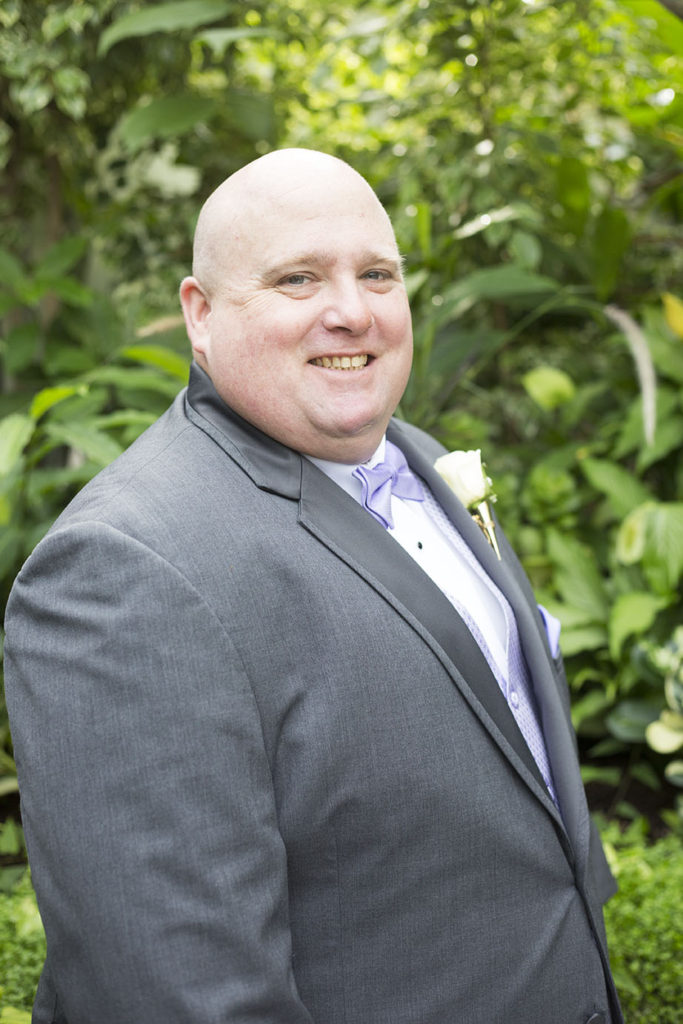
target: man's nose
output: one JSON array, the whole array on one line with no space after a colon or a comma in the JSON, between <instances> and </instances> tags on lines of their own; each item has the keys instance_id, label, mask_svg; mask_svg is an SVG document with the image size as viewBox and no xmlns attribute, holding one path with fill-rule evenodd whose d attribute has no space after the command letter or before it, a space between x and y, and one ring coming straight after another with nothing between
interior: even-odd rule
<instances>
[{"instance_id":1,"label":"man's nose","mask_svg":"<svg viewBox=\"0 0 683 1024\"><path fill-rule=\"evenodd\" d=\"M368 301L368 296L361 281L354 281L341 283L329 288L328 301L323 311L322 322L327 330L342 330L354 335L362 335L373 325L374 319Z\"/></svg>"}]
</instances>

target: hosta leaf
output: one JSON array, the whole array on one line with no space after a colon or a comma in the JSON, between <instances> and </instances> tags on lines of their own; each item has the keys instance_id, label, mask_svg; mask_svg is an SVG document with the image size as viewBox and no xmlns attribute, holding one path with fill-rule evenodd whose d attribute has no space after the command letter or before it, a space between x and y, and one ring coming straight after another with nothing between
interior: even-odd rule
<instances>
[{"instance_id":1,"label":"hosta leaf","mask_svg":"<svg viewBox=\"0 0 683 1024\"><path fill-rule=\"evenodd\" d=\"M649 592L631 592L618 596L611 610L608 627L610 651L612 658L616 660L627 637L634 634L638 635L648 630L653 623L657 614L668 603L665 599Z\"/></svg>"},{"instance_id":2,"label":"hosta leaf","mask_svg":"<svg viewBox=\"0 0 683 1024\"><path fill-rule=\"evenodd\" d=\"M633 474L611 461L592 458L586 458L578 464L589 482L595 489L604 494L615 517L621 520L636 507L653 498L652 494Z\"/></svg>"},{"instance_id":3,"label":"hosta leaf","mask_svg":"<svg viewBox=\"0 0 683 1024\"><path fill-rule=\"evenodd\" d=\"M647 727L658 718L662 706L653 702L632 700L620 702L607 717L606 722L610 733L618 739L628 743L641 742L645 740Z\"/></svg>"},{"instance_id":4,"label":"hosta leaf","mask_svg":"<svg viewBox=\"0 0 683 1024\"><path fill-rule=\"evenodd\" d=\"M595 623L605 623L607 616L607 601L603 582L594 555L576 540L551 529L548 533L548 554L555 567L555 584L563 600L569 605L587 612Z\"/></svg>"}]
</instances>

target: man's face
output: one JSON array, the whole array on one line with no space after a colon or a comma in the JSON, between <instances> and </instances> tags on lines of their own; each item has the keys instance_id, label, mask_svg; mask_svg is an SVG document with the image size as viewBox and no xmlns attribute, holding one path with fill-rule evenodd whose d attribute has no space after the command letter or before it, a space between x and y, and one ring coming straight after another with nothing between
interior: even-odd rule
<instances>
[{"instance_id":1,"label":"man's face","mask_svg":"<svg viewBox=\"0 0 683 1024\"><path fill-rule=\"evenodd\" d=\"M343 170L276 186L263 203L249 202L250 209L231 218L226 225L224 254L216 267L202 336L195 343L195 356L210 375L219 394L238 413L272 437L305 454L351 463L367 459L377 447L407 383L412 357L412 335L410 313L393 232L385 212L367 185L341 164Z\"/></svg>"}]
</instances>

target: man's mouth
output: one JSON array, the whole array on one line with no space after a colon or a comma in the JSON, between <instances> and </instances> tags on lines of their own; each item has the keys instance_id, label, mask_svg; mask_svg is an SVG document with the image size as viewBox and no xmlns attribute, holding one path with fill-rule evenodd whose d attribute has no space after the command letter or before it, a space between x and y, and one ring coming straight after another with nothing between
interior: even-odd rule
<instances>
[{"instance_id":1,"label":"man's mouth","mask_svg":"<svg viewBox=\"0 0 683 1024\"><path fill-rule=\"evenodd\" d=\"M368 354L345 356L320 357L310 360L312 364L320 367L344 370L357 370L366 366L369 358Z\"/></svg>"}]
</instances>

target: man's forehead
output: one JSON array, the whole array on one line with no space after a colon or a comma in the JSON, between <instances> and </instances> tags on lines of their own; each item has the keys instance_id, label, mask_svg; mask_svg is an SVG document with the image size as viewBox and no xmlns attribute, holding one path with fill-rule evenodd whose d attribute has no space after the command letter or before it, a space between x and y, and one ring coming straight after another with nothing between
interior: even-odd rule
<instances>
[{"instance_id":1,"label":"man's forehead","mask_svg":"<svg viewBox=\"0 0 683 1024\"><path fill-rule=\"evenodd\" d=\"M401 258L395 248L381 247L376 248L354 249L347 253L332 247L294 249L290 252L265 257L262 264L264 272L285 272L293 267L315 267L329 268L341 263L350 263L357 267L379 265L399 269L401 265Z\"/></svg>"}]
</instances>

